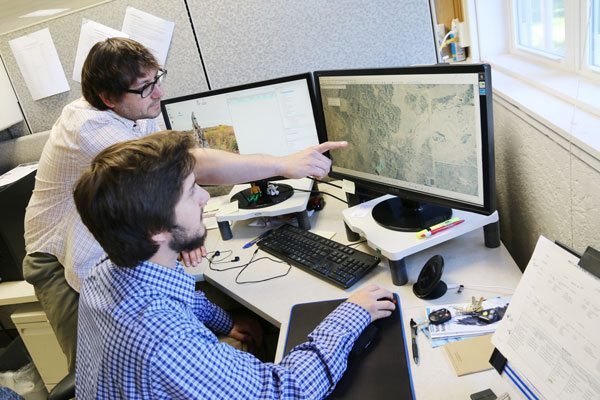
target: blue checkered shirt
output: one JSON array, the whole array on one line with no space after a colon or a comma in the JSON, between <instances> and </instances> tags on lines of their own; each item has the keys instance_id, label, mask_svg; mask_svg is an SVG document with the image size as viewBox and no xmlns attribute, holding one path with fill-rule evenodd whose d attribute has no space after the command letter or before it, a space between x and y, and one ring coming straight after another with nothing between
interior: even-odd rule
<instances>
[{"instance_id":1,"label":"blue checkered shirt","mask_svg":"<svg viewBox=\"0 0 600 400\"><path fill-rule=\"evenodd\" d=\"M142 263L133 269L118 268L107 259L95 267L84 281L80 295L76 376L77 399L269 399L273 398L300 399L319 399L330 393L346 368L347 356L355 340L370 321L369 313L357 305L345 302L327 317L309 336L309 341L294 348L279 364L263 363L252 355L219 342L215 334L228 334L233 323L224 311L207 300L203 293L194 291L194 279L185 273L181 265L170 269L148 262Z\"/></svg>"}]
</instances>

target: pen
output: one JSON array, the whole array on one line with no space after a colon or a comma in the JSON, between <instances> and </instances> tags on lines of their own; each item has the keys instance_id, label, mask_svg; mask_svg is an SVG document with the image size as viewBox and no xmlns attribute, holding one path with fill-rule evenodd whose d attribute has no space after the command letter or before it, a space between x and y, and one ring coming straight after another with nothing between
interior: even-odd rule
<instances>
[{"instance_id":1,"label":"pen","mask_svg":"<svg viewBox=\"0 0 600 400\"><path fill-rule=\"evenodd\" d=\"M412 350L414 363L418 365L419 361L419 357L417 343L416 338L417 334L418 324L411 318L410 322L411 334Z\"/></svg>"},{"instance_id":2,"label":"pen","mask_svg":"<svg viewBox=\"0 0 600 400\"><path fill-rule=\"evenodd\" d=\"M417 238L426 238L431 236L437 233L448 229L452 227L461 224L465 220L458 217L454 217L441 223L434 225L429 228L422 230L416 234Z\"/></svg>"},{"instance_id":3,"label":"pen","mask_svg":"<svg viewBox=\"0 0 600 400\"><path fill-rule=\"evenodd\" d=\"M253 239L249 242L243 245L243 249L246 249L252 246L265 237L269 234L271 233L272 229L266 231L265 232Z\"/></svg>"}]
</instances>

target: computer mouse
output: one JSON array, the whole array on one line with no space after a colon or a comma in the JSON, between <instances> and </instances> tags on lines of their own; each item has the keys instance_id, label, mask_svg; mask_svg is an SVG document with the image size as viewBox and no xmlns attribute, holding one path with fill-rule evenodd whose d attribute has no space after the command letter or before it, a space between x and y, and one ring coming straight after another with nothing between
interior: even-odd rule
<instances>
[{"instance_id":1,"label":"computer mouse","mask_svg":"<svg viewBox=\"0 0 600 400\"><path fill-rule=\"evenodd\" d=\"M356 340L348 356L350 359L358 357L362 355L373 342L375 340L378 330L378 328L373 324L369 324L363 331Z\"/></svg>"}]
</instances>

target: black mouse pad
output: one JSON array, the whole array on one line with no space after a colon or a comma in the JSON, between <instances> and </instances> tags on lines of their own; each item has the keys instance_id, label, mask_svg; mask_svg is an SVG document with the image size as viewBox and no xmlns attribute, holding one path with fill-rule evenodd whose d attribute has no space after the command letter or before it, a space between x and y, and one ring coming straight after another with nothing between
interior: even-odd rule
<instances>
[{"instance_id":1,"label":"black mouse pad","mask_svg":"<svg viewBox=\"0 0 600 400\"><path fill-rule=\"evenodd\" d=\"M410 372L410 368L401 315L399 297L395 295L397 307L389 318L381 319L374 322L378 329L377 335L369 347L359 356L349 360L347 370L328 399L414 399ZM319 323L345 299L294 305L291 312L285 347L285 355L297 345L307 341L308 334L314 330Z\"/></svg>"}]
</instances>

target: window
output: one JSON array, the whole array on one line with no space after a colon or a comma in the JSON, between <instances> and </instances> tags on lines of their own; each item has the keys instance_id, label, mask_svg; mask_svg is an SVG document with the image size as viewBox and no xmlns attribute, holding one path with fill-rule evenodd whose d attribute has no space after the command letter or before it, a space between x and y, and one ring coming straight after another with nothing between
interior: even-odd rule
<instances>
[{"instance_id":1,"label":"window","mask_svg":"<svg viewBox=\"0 0 600 400\"><path fill-rule=\"evenodd\" d=\"M590 20L591 20L590 27L590 53L589 57L591 66L591 68L595 68L597 71L600 70L600 0L594 0L592 3L590 15L591 15Z\"/></svg>"},{"instance_id":2,"label":"window","mask_svg":"<svg viewBox=\"0 0 600 400\"><path fill-rule=\"evenodd\" d=\"M562 0L518 0L516 10L515 22L516 32L516 41L519 47L554 56L561 57L565 57L565 25L564 4Z\"/></svg>"},{"instance_id":3,"label":"window","mask_svg":"<svg viewBox=\"0 0 600 400\"><path fill-rule=\"evenodd\" d=\"M534 58L538 58L540 62L553 63L562 68L573 72L580 73L596 79L600 79L600 0L512 0L513 38L512 48L514 53L528 56Z\"/></svg>"}]
</instances>

